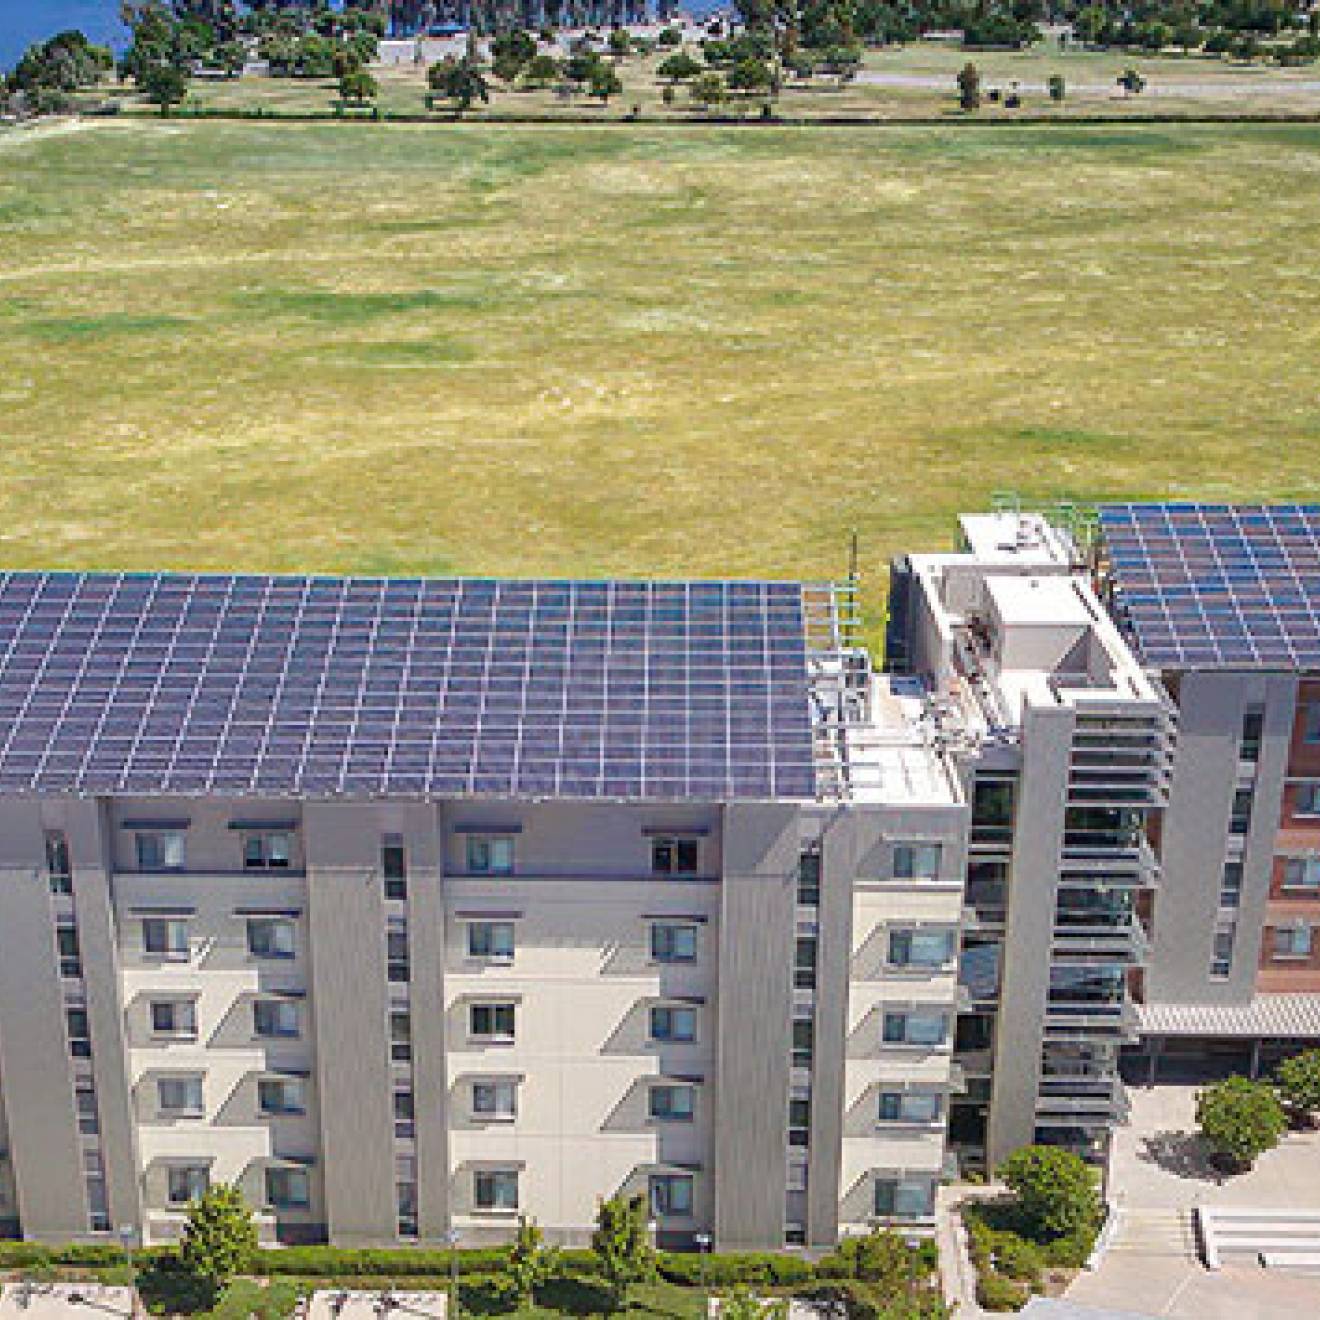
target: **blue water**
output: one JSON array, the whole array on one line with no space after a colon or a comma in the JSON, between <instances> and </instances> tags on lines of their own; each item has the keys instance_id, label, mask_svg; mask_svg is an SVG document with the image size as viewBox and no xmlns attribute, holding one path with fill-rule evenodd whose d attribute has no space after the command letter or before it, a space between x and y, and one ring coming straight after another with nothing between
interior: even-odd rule
<instances>
[{"instance_id":1,"label":"blue water","mask_svg":"<svg viewBox=\"0 0 1320 1320\"><path fill-rule=\"evenodd\" d=\"M0 70L7 70L13 66L32 42L47 38L62 30L76 28L83 30L92 41L122 48L125 32L119 20L119 0L0 0Z\"/></svg>"}]
</instances>

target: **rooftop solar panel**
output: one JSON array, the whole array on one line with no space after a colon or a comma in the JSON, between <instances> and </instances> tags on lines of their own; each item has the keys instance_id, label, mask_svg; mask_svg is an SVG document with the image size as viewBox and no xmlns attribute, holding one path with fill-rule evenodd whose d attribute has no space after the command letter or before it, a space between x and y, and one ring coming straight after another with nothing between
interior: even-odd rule
<instances>
[{"instance_id":1,"label":"rooftop solar panel","mask_svg":"<svg viewBox=\"0 0 1320 1320\"><path fill-rule=\"evenodd\" d=\"M599 582L366 579L12 573L0 575L0 792L415 797L474 795L649 799L806 799L815 796L802 591L798 584L757 582Z\"/></svg>"},{"instance_id":2,"label":"rooftop solar panel","mask_svg":"<svg viewBox=\"0 0 1320 1320\"><path fill-rule=\"evenodd\" d=\"M1222 505L1179 503L1110 505L1099 509L1101 530L1110 567L1116 612L1148 665L1171 669L1256 668L1303 670L1320 668L1320 505Z\"/></svg>"}]
</instances>

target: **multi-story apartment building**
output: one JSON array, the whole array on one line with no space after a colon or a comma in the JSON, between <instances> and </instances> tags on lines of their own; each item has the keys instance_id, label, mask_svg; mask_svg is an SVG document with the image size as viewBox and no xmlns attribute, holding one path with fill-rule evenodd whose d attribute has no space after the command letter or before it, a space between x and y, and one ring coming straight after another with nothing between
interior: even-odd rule
<instances>
[{"instance_id":1,"label":"multi-story apartment building","mask_svg":"<svg viewBox=\"0 0 1320 1320\"><path fill-rule=\"evenodd\" d=\"M75 1239L129 1228L151 1243L177 1234L188 1201L215 1180L243 1187L268 1238L356 1243L501 1239L524 1211L561 1242L586 1238L599 1196L636 1192L648 1197L659 1240L680 1245L706 1233L720 1246L822 1245L876 1222L928 1223L944 1164L958 990L957 963L970 806L917 681L876 675L850 639L848 591L762 583L524 583L21 574L0 577L0 1220L31 1239Z\"/></svg>"},{"instance_id":2,"label":"multi-story apartment building","mask_svg":"<svg viewBox=\"0 0 1320 1320\"><path fill-rule=\"evenodd\" d=\"M1015 1148L1036 1141L1064 1144L1098 1157L1124 1105L1118 1050L1137 1030L1131 996L1147 951L1141 900L1156 882L1159 862L1147 838L1147 822L1164 800L1171 735L1168 700L1137 663L1093 591L1074 539L1040 517L1005 513L962 518L962 546L953 554L911 556L894 564L888 644L890 665L921 677L931 691L942 731L972 804L961 977L972 1002L959 1021L957 1059L968 1085L953 1107L950 1138L966 1163L995 1165Z\"/></svg>"},{"instance_id":3,"label":"multi-story apartment building","mask_svg":"<svg viewBox=\"0 0 1320 1320\"><path fill-rule=\"evenodd\" d=\"M1155 837L1162 857L1162 881L1152 897L1153 946L1139 1012L1142 1040L1132 1073L1150 1080L1235 1070L1254 1074L1287 1053L1320 1040L1320 616L1320 508L1313 506L1242 506L1176 504L1101 508L1095 558L1099 586L1136 654L1177 703L1179 731L1169 801Z\"/></svg>"}]
</instances>

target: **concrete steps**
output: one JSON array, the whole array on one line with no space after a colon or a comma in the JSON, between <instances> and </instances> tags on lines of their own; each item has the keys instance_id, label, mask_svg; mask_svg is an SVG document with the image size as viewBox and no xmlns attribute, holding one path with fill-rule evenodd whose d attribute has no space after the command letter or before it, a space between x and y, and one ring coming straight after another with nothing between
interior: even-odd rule
<instances>
[{"instance_id":1,"label":"concrete steps","mask_svg":"<svg viewBox=\"0 0 1320 1320\"><path fill-rule=\"evenodd\" d=\"M1197 1222L1206 1265L1212 1270L1219 1268L1226 1258L1248 1258L1266 1265L1285 1263L1304 1265L1313 1257L1320 1265L1320 1210L1295 1210L1241 1209L1218 1207L1197 1207Z\"/></svg>"},{"instance_id":2,"label":"concrete steps","mask_svg":"<svg viewBox=\"0 0 1320 1320\"><path fill-rule=\"evenodd\" d=\"M1197 1256L1196 1238L1190 1215L1187 1211L1175 1209L1122 1208L1116 1230L1107 1251L1132 1257L1139 1256L1194 1260Z\"/></svg>"}]
</instances>

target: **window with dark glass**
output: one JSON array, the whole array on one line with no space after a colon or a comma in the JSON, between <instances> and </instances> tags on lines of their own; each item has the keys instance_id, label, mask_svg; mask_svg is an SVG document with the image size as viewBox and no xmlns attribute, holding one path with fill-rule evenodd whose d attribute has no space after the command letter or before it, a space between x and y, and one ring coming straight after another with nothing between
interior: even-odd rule
<instances>
[{"instance_id":1,"label":"window with dark glass","mask_svg":"<svg viewBox=\"0 0 1320 1320\"><path fill-rule=\"evenodd\" d=\"M697 873L699 864L699 844L695 837L657 837L652 840L652 874L664 874L693 875Z\"/></svg>"},{"instance_id":2,"label":"window with dark glass","mask_svg":"<svg viewBox=\"0 0 1320 1320\"><path fill-rule=\"evenodd\" d=\"M405 849L401 840L394 837L387 836L381 846L381 867L386 899L405 899L407 895L407 863Z\"/></svg>"},{"instance_id":3,"label":"window with dark glass","mask_svg":"<svg viewBox=\"0 0 1320 1320\"><path fill-rule=\"evenodd\" d=\"M813 936L798 936L795 943L794 986L800 989L815 989L817 974L817 939Z\"/></svg>"},{"instance_id":4,"label":"window with dark glass","mask_svg":"<svg viewBox=\"0 0 1320 1320\"><path fill-rule=\"evenodd\" d=\"M800 853L798 868L798 890L797 901L800 906L817 907L820 901L821 855L818 844L805 849Z\"/></svg>"},{"instance_id":5,"label":"window with dark glass","mask_svg":"<svg viewBox=\"0 0 1320 1320\"><path fill-rule=\"evenodd\" d=\"M1241 760L1252 762L1258 761L1263 733L1263 711L1258 708L1248 708L1243 716L1239 753Z\"/></svg>"},{"instance_id":6,"label":"window with dark glass","mask_svg":"<svg viewBox=\"0 0 1320 1320\"><path fill-rule=\"evenodd\" d=\"M45 852L48 878L52 892L59 894L70 894L72 890L72 876L70 855L66 836L62 830L47 830L45 834Z\"/></svg>"},{"instance_id":7,"label":"window with dark glass","mask_svg":"<svg viewBox=\"0 0 1320 1320\"><path fill-rule=\"evenodd\" d=\"M790 1146L802 1147L808 1145L810 1125L810 1100L806 1098L791 1098L789 1102L788 1133L788 1142Z\"/></svg>"}]
</instances>

